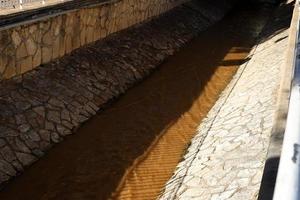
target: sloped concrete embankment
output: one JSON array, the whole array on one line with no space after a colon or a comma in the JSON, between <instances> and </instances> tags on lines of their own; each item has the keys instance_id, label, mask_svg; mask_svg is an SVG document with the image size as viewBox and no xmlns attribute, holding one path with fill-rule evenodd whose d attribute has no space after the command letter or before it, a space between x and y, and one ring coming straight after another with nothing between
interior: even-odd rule
<instances>
[{"instance_id":1,"label":"sloped concrete embankment","mask_svg":"<svg viewBox=\"0 0 300 200\"><path fill-rule=\"evenodd\" d=\"M11 178L21 173L25 168L44 155L47 150L57 143L61 142L65 136L72 134L78 127L92 116L108 102L123 93L134 84L143 79L165 59L197 34L221 18L230 7L228 3L225 9L224 4L212 3L208 1L195 1L178 7L160 17L140 26L113 35L103 40L76 50L62 58L37 68L20 76L0 83L0 181L2 185Z\"/></svg>"}]
</instances>

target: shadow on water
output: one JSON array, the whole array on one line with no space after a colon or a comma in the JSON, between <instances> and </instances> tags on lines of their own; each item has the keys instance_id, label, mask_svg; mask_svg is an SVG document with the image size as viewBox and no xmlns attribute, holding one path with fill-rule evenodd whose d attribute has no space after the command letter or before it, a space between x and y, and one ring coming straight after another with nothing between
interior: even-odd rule
<instances>
[{"instance_id":1,"label":"shadow on water","mask_svg":"<svg viewBox=\"0 0 300 200\"><path fill-rule=\"evenodd\" d=\"M200 103L188 122L184 122L193 134L197 126L201 120L207 113L235 72L238 65L247 61L246 56L255 42L255 38L268 15L264 10L243 9L239 8L232 12L223 20L202 33L192 42L172 57L148 78L140 84L131 89L127 93L97 115L79 129L75 135L70 136L62 143L56 146L44 157L32 166L22 175L7 185L0 194L0 198L9 200L18 199L26 200L47 199L107 199L117 187L125 172L139 156L143 154L155 139L159 135L175 123L179 123L184 113L190 112L192 105ZM288 27L284 24L266 35L266 38ZM173 169L169 169L171 174Z\"/></svg>"}]
</instances>

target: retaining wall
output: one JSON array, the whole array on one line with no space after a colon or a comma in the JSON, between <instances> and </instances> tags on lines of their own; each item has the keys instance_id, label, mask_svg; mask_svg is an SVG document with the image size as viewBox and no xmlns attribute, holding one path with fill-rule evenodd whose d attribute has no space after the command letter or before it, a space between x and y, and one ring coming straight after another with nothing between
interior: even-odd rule
<instances>
[{"instance_id":1,"label":"retaining wall","mask_svg":"<svg viewBox=\"0 0 300 200\"><path fill-rule=\"evenodd\" d=\"M7 79L24 73L35 68L41 64L46 63L55 59L61 57L82 46L105 37L110 34L129 27L165 12L188 0L126 0L116 1L112 0L102 4L86 8L82 8L78 10L74 10L60 15L40 20L30 24L2 27L0 34L0 79Z\"/></svg>"}]
</instances>

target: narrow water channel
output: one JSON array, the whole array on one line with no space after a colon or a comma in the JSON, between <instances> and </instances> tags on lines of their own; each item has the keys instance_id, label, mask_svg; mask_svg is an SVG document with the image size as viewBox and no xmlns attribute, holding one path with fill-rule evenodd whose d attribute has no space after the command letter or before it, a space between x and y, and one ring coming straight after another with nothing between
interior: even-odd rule
<instances>
[{"instance_id":1,"label":"narrow water channel","mask_svg":"<svg viewBox=\"0 0 300 200\"><path fill-rule=\"evenodd\" d=\"M61 200L106 199L110 198L117 199L155 199L171 175L194 134L197 127L213 105L222 91L231 80L239 65L247 61L246 57L255 43L255 39L265 23L271 11L267 9L248 8L244 9L239 8L232 12L221 21L201 34L189 44L169 59L147 79L135 87L131 89L122 97L81 127L76 134L69 137L62 143L56 146L43 158L10 183L0 193L0 199L11 200Z\"/></svg>"}]
</instances>

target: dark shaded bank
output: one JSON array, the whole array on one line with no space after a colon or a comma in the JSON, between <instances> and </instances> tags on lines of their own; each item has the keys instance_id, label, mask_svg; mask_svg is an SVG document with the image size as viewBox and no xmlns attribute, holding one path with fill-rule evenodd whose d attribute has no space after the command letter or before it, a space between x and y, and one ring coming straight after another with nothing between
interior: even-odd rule
<instances>
[{"instance_id":1,"label":"dark shaded bank","mask_svg":"<svg viewBox=\"0 0 300 200\"><path fill-rule=\"evenodd\" d=\"M36 163L27 169L25 173L9 183L0 193L0 199L73 199L108 199L118 186L126 171L153 143L157 137L169 134L183 133L173 139L185 141L179 146L171 146L168 151L162 152L158 151L158 156L179 154L178 156L162 169L164 173L153 171L153 180L162 182L160 174L167 174L164 179L168 179L190 139L193 135L197 126L212 106L237 69L238 65L246 61L246 57L270 14L270 9L239 9L232 12L228 17L201 34L188 45L163 64L147 79L131 89L122 97L104 109L103 103L118 96L149 73L177 49L213 23L212 19L220 19L222 13L215 13L209 8L203 13L188 4L175 9L159 18L139 27L131 29L79 50L64 58L26 74L23 78L4 82L0 87L0 94L13 102L8 102L1 109L9 113L15 99L33 104L23 111L25 119L30 125L26 133L29 137L23 137L24 133L15 133L16 136L5 137L5 141L14 152L21 151L18 144L23 144L23 154L38 157L54 143L66 138L64 142L57 145ZM96 113L98 106L103 110L76 131L75 135L63 137L80 124ZM146 191L138 199L148 198ZM13 127L15 120L11 122L7 119L7 123ZM122 198L133 198L125 194ZM11 160L19 160L19 156ZM11 94L18 98L12 99ZM13 169L10 174L15 175Z\"/></svg>"}]
</instances>

